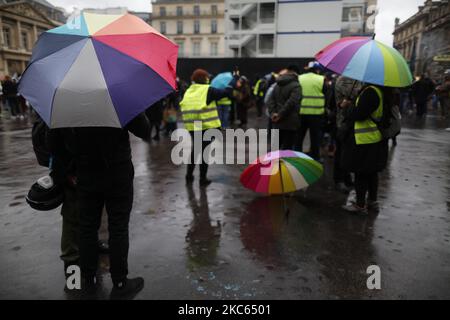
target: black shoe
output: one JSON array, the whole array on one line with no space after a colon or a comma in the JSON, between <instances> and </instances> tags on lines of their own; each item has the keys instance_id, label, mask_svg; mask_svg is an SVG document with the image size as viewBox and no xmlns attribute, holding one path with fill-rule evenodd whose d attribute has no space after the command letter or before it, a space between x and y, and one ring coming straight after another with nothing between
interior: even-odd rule
<instances>
[{"instance_id":1,"label":"black shoe","mask_svg":"<svg viewBox=\"0 0 450 320\"><path fill-rule=\"evenodd\" d=\"M81 289L80 293L81 295L81 299L86 300L96 300L97 298L97 285L95 277L93 278L82 278L81 281Z\"/></svg>"},{"instance_id":2,"label":"black shoe","mask_svg":"<svg viewBox=\"0 0 450 320\"><path fill-rule=\"evenodd\" d=\"M194 180L194 176L192 175L186 175L186 184L192 184Z\"/></svg>"},{"instance_id":3,"label":"black shoe","mask_svg":"<svg viewBox=\"0 0 450 320\"><path fill-rule=\"evenodd\" d=\"M350 205L346 205L342 207L345 211L355 214L363 216L367 216L368 215L368 211L366 207L360 207L356 204L352 204Z\"/></svg>"},{"instance_id":4,"label":"black shoe","mask_svg":"<svg viewBox=\"0 0 450 320\"><path fill-rule=\"evenodd\" d=\"M199 182L201 187L205 187L209 186L212 182L213 181L206 179L208 178L201 178Z\"/></svg>"},{"instance_id":5,"label":"black shoe","mask_svg":"<svg viewBox=\"0 0 450 320\"><path fill-rule=\"evenodd\" d=\"M368 203L368 210L372 212L376 212L376 213L380 211L379 202L377 201L373 201L369 200Z\"/></svg>"},{"instance_id":6,"label":"black shoe","mask_svg":"<svg viewBox=\"0 0 450 320\"><path fill-rule=\"evenodd\" d=\"M337 191L342 193L345 194L349 194L351 190L350 188L345 185L346 184L342 182L338 182L340 183L337 183L335 187Z\"/></svg>"},{"instance_id":7,"label":"black shoe","mask_svg":"<svg viewBox=\"0 0 450 320\"><path fill-rule=\"evenodd\" d=\"M110 253L109 246L106 242L100 241L98 241L98 250L99 254L101 254L106 255Z\"/></svg>"},{"instance_id":8,"label":"black shoe","mask_svg":"<svg viewBox=\"0 0 450 320\"><path fill-rule=\"evenodd\" d=\"M143 289L144 285L144 279L140 277L130 279L126 279L119 283L115 284L111 292L110 299L113 300L131 300Z\"/></svg>"}]
</instances>

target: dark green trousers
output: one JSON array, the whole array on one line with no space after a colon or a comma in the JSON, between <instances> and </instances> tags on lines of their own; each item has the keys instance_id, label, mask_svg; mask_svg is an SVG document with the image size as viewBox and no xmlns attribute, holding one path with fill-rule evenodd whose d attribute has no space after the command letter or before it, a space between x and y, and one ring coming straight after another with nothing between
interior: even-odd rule
<instances>
[{"instance_id":1,"label":"dark green trousers","mask_svg":"<svg viewBox=\"0 0 450 320\"><path fill-rule=\"evenodd\" d=\"M77 201L77 190L74 188L69 186L65 186L65 198L64 202L62 206L61 213L63 219L61 243L61 254L60 258L62 259L64 263L68 265L79 262L79 213Z\"/></svg>"}]
</instances>

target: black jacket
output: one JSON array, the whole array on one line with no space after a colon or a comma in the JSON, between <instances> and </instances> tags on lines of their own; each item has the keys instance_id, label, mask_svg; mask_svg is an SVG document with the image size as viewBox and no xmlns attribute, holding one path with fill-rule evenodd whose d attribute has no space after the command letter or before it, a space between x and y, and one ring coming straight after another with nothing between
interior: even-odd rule
<instances>
[{"instance_id":1,"label":"black jacket","mask_svg":"<svg viewBox=\"0 0 450 320\"><path fill-rule=\"evenodd\" d=\"M435 86L432 80L428 78L424 78L412 84L412 92L416 103L425 103L429 97L433 92L435 88Z\"/></svg>"},{"instance_id":2,"label":"black jacket","mask_svg":"<svg viewBox=\"0 0 450 320\"><path fill-rule=\"evenodd\" d=\"M12 98L17 97L18 89L18 84L11 80L7 80L2 83L3 90L3 95L8 98Z\"/></svg>"},{"instance_id":3,"label":"black jacket","mask_svg":"<svg viewBox=\"0 0 450 320\"><path fill-rule=\"evenodd\" d=\"M207 99L207 104L209 105L211 102L216 101L216 102L224 98L232 98L232 88L230 87L227 88L222 90L223 89L218 89L210 86L208 90Z\"/></svg>"},{"instance_id":4,"label":"black jacket","mask_svg":"<svg viewBox=\"0 0 450 320\"><path fill-rule=\"evenodd\" d=\"M228 85L225 89L218 89L211 86L209 87L207 95L207 105L214 101L218 102L220 100L224 98L227 98L232 99L233 97L233 90L236 85L238 77L234 77L233 79Z\"/></svg>"},{"instance_id":5,"label":"black jacket","mask_svg":"<svg viewBox=\"0 0 450 320\"><path fill-rule=\"evenodd\" d=\"M76 164L77 170L97 170L100 168L110 168L131 161L131 149L130 145L129 132L140 138L147 141L150 136L150 128L148 120L144 113L131 121L124 129L114 128L72 128L56 129L50 130L49 138L51 151L57 157L67 157L65 153L69 153L73 158Z\"/></svg>"},{"instance_id":6,"label":"black jacket","mask_svg":"<svg viewBox=\"0 0 450 320\"><path fill-rule=\"evenodd\" d=\"M356 145L354 126L355 121L363 121L370 118L370 115L379 107L379 98L375 90L371 89L367 89L361 94L357 106L351 107L345 111L343 128L339 130L348 130L343 136L344 140L342 144L342 167L349 172L364 173L372 173L381 171L387 166L388 152L388 141L384 140L378 143L363 145Z\"/></svg>"},{"instance_id":7,"label":"black jacket","mask_svg":"<svg viewBox=\"0 0 450 320\"><path fill-rule=\"evenodd\" d=\"M301 88L296 74L292 73L280 76L277 80L277 84L275 87L273 92L268 101L267 106L270 116L276 113L280 116L280 120L272 125L274 129L287 130L297 130L299 125L299 110L301 98Z\"/></svg>"}]
</instances>

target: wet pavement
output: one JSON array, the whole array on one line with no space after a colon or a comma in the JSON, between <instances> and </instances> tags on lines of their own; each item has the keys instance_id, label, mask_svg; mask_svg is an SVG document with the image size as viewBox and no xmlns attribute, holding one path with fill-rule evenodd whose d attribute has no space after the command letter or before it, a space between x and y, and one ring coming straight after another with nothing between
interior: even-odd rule
<instances>
[{"instance_id":1,"label":"wet pavement","mask_svg":"<svg viewBox=\"0 0 450 320\"><path fill-rule=\"evenodd\" d=\"M130 276L141 275L146 279L145 287L137 299L415 299L450 299L450 132L444 130L446 124L430 115L426 121L409 120L396 148L391 148L389 168L382 174L380 190L381 209L379 214L366 217L353 216L341 211L340 206L346 202L346 197L336 192L332 184L331 159L325 159L326 173L319 183L288 198L289 215L285 214L281 197L266 197L244 189L239 182L239 176L245 165L224 166L218 165L210 167L210 178L215 182L206 189L200 189L196 182L191 189L184 184L185 167L171 165L170 154L173 143L165 139L148 145L133 137L133 152L135 167L135 199L130 226L131 247L129 256ZM65 299L63 265L59 259L61 224L60 211L38 212L27 206L24 197L32 183L47 171L36 164L31 144L29 123L0 119L0 299ZM381 267L381 290L367 290L367 268L370 264ZM107 257L100 260L102 286L98 297L107 298L111 285Z\"/></svg>"}]
</instances>

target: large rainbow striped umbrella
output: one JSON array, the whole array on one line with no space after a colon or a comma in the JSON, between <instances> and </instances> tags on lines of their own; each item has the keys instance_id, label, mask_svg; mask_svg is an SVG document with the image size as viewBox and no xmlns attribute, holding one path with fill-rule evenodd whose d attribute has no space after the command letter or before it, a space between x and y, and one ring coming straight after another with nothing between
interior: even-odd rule
<instances>
[{"instance_id":1,"label":"large rainbow striped umbrella","mask_svg":"<svg viewBox=\"0 0 450 320\"><path fill-rule=\"evenodd\" d=\"M108 15L83 12L79 17L70 20L67 24L43 33L34 48L30 63L22 77L19 86L19 92L26 98L41 117L51 128L72 127L123 127L139 114L174 90L176 85L177 46L141 19L131 14L117 15Z\"/></svg>"},{"instance_id":2,"label":"large rainbow striped umbrella","mask_svg":"<svg viewBox=\"0 0 450 320\"><path fill-rule=\"evenodd\" d=\"M318 62L328 69L349 78L368 83L383 86L400 88L409 86L413 83L413 78L409 67L402 55L395 49L384 44L369 37L347 37L336 41L319 52L316 56Z\"/></svg>"},{"instance_id":3,"label":"large rainbow striped umbrella","mask_svg":"<svg viewBox=\"0 0 450 320\"><path fill-rule=\"evenodd\" d=\"M290 193L307 187L317 181L323 175L323 166L312 158L302 153L288 150L274 151L254 161L242 174L240 178L241 183L247 188L260 193L271 194L281 194Z\"/></svg>"}]
</instances>

